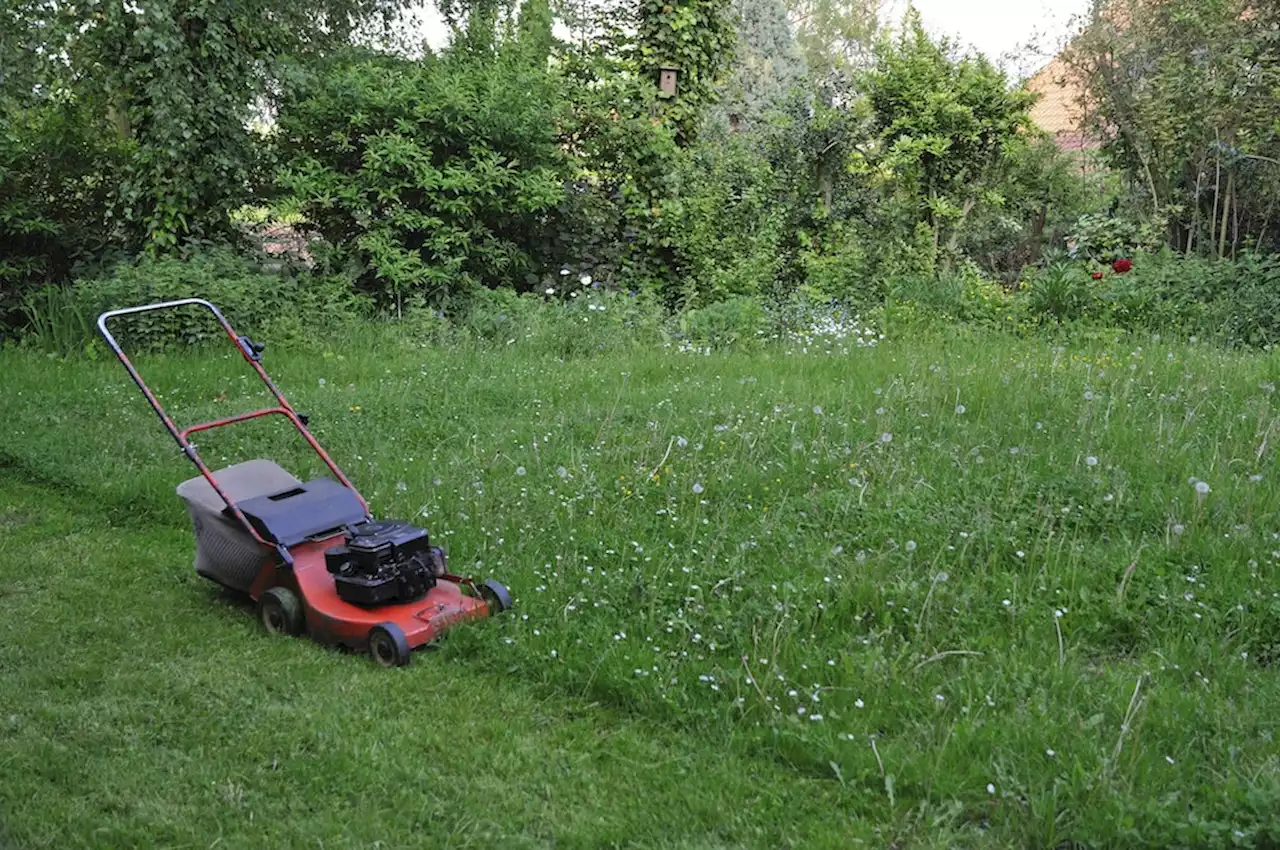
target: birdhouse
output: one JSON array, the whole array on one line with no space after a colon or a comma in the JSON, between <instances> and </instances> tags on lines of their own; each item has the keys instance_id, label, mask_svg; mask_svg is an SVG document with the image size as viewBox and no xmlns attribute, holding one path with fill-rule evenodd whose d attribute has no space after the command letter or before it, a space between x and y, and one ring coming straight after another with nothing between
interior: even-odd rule
<instances>
[{"instance_id":1,"label":"birdhouse","mask_svg":"<svg viewBox=\"0 0 1280 850\"><path fill-rule=\"evenodd\" d=\"M664 96L672 97L676 94L677 86L677 80L679 69L673 66L665 65L660 67L659 78L659 87Z\"/></svg>"}]
</instances>

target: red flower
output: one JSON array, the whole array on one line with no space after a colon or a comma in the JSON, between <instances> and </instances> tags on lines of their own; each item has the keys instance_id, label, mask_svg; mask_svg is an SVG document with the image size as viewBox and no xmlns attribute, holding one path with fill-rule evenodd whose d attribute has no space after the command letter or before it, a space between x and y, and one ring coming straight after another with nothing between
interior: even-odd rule
<instances>
[{"instance_id":1,"label":"red flower","mask_svg":"<svg viewBox=\"0 0 1280 850\"><path fill-rule=\"evenodd\" d=\"M1098 272L1092 273L1092 280L1099 280L1103 279L1103 272Z\"/></svg>"},{"instance_id":2,"label":"red flower","mask_svg":"<svg viewBox=\"0 0 1280 850\"><path fill-rule=\"evenodd\" d=\"M1133 265L1132 261L1128 259L1117 259L1112 265L1113 271L1117 274L1123 274L1128 272L1132 269Z\"/></svg>"}]
</instances>

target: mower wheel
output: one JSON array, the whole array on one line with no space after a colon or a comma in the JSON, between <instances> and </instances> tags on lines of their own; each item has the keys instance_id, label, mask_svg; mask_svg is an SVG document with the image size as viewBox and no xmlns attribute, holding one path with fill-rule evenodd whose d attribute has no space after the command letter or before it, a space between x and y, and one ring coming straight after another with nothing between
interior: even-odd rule
<instances>
[{"instance_id":1,"label":"mower wheel","mask_svg":"<svg viewBox=\"0 0 1280 850\"><path fill-rule=\"evenodd\" d=\"M305 627L305 617L301 602L292 591L284 587L273 587L263 592L257 604L257 617L267 633L293 636L300 635Z\"/></svg>"},{"instance_id":2,"label":"mower wheel","mask_svg":"<svg viewBox=\"0 0 1280 850\"><path fill-rule=\"evenodd\" d=\"M368 648L373 661L383 667L407 666L411 660L411 650L406 637L401 628L394 623L388 622L374 626L370 631L368 639Z\"/></svg>"},{"instance_id":3,"label":"mower wheel","mask_svg":"<svg viewBox=\"0 0 1280 850\"><path fill-rule=\"evenodd\" d=\"M481 583L478 587L479 592L489 609L492 616L509 609L514 605L509 592L505 586L491 578Z\"/></svg>"}]
</instances>

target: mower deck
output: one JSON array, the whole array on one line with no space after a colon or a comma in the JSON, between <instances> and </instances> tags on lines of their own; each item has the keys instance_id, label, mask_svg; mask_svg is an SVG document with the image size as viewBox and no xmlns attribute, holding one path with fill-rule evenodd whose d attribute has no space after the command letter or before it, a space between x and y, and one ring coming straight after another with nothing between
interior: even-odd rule
<instances>
[{"instance_id":1,"label":"mower deck","mask_svg":"<svg viewBox=\"0 0 1280 850\"><path fill-rule=\"evenodd\" d=\"M260 603L265 592L272 588L286 588L298 594L303 603L306 631L315 641L328 645L342 645L354 649L365 649L373 627L392 623L401 630L411 650L433 641L458 622L490 615L489 605L484 599L464 593L461 580L439 580L422 599L404 603L367 608L351 604L338 597L333 578L326 568L324 551L342 544L344 537L340 534L324 540L302 544L290 550L295 561L291 570L273 564L263 569L250 590L251 599ZM271 624L263 622L270 631Z\"/></svg>"}]
</instances>

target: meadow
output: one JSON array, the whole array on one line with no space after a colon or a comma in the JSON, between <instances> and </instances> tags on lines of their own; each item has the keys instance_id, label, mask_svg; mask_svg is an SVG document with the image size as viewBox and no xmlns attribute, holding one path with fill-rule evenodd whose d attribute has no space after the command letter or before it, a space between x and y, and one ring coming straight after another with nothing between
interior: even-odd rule
<instances>
[{"instance_id":1,"label":"meadow","mask_svg":"<svg viewBox=\"0 0 1280 850\"><path fill-rule=\"evenodd\" d=\"M750 354L650 349L563 358L525 343L444 345L403 330L367 331L265 355L265 366L379 515L420 522L449 550L453 570L504 581L517 603L504 617L461 629L403 670L379 671L368 660L261 634L247 611L193 575L188 519L172 488L194 473L116 362L0 351L0 390L7 403L0 435L0 670L0 845L34 846L314 846L977 847L1272 847L1280 843L1280 750L1275 739L1280 695L1280 487L1275 473L1280 355L1102 333L1085 340L1014 339L994 334L891 334L873 344L772 344ZM139 368L182 423L261 405L263 394L233 350L140 357ZM265 455L305 475L321 471L286 428L264 422L204 436L199 449L214 466Z\"/></svg>"}]
</instances>

